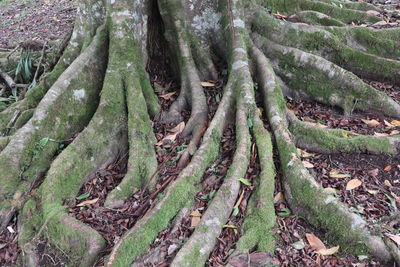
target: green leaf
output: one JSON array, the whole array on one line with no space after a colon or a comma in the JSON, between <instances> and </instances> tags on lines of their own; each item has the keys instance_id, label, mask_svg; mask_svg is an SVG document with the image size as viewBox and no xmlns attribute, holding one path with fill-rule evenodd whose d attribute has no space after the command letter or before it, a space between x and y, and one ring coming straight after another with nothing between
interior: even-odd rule
<instances>
[{"instance_id":1,"label":"green leaf","mask_svg":"<svg viewBox=\"0 0 400 267\"><path fill-rule=\"evenodd\" d=\"M234 209L232 213L232 216L237 216L239 212L239 208L238 207L234 207Z\"/></svg>"},{"instance_id":2,"label":"green leaf","mask_svg":"<svg viewBox=\"0 0 400 267\"><path fill-rule=\"evenodd\" d=\"M251 117L250 116L247 120L247 124L249 128L252 128L253 126L253 121Z\"/></svg>"},{"instance_id":3,"label":"green leaf","mask_svg":"<svg viewBox=\"0 0 400 267\"><path fill-rule=\"evenodd\" d=\"M49 139L48 137L41 139L38 143L38 148L43 149L46 145L48 143Z\"/></svg>"},{"instance_id":4,"label":"green leaf","mask_svg":"<svg viewBox=\"0 0 400 267\"><path fill-rule=\"evenodd\" d=\"M212 191L211 193L210 191L209 198L211 199L216 195L216 191Z\"/></svg>"},{"instance_id":5,"label":"green leaf","mask_svg":"<svg viewBox=\"0 0 400 267\"><path fill-rule=\"evenodd\" d=\"M244 178L238 178L240 179L236 179L245 185L250 186L253 184L249 183L251 182Z\"/></svg>"},{"instance_id":6,"label":"green leaf","mask_svg":"<svg viewBox=\"0 0 400 267\"><path fill-rule=\"evenodd\" d=\"M292 214L291 213L290 209L286 208L284 208L280 210L277 214L278 216L283 217L288 217Z\"/></svg>"},{"instance_id":7,"label":"green leaf","mask_svg":"<svg viewBox=\"0 0 400 267\"><path fill-rule=\"evenodd\" d=\"M90 195L90 193L88 192L86 193L84 193L80 195L77 197L75 198L78 200L82 200L89 197Z\"/></svg>"}]
</instances>

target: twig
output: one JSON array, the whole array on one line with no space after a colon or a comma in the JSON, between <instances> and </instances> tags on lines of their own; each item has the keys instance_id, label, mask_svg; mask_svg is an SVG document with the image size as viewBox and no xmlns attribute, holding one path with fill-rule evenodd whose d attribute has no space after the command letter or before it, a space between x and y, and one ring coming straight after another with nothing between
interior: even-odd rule
<instances>
[{"instance_id":1,"label":"twig","mask_svg":"<svg viewBox=\"0 0 400 267\"><path fill-rule=\"evenodd\" d=\"M38 74L39 74L39 70L42 64L45 52L46 47L47 45L47 41L46 41L43 46L40 59L34 75L33 81L35 84Z\"/></svg>"},{"instance_id":2,"label":"twig","mask_svg":"<svg viewBox=\"0 0 400 267\"><path fill-rule=\"evenodd\" d=\"M9 88L15 88L16 83L14 81L8 74L0 69L0 76L6 83Z\"/></svg>"},{"instance_id":3,"label":"twig","mask_svg":"<svg viewBox=\"0 0 400 267\"><path fill-rule=\"evenodd\" d=\"M7 56L6 58L7 60L8 61L11 55L17 51L20 46L21 45L17 45Z\"/></svg>"}]
</instances>

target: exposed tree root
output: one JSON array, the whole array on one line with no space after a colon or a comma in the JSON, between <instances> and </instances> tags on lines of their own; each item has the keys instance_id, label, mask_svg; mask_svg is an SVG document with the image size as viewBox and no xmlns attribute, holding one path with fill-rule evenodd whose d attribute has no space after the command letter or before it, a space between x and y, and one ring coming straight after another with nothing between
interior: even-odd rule
<instances>
[{"instance_id":1,"label":"exposed tree root","mask_svg":"<svg viewBox=\"0 0 400 267\"><path fill-rule=\"evenodd\" d=\"M279 178L292 211L328 233L326 237L345 251L357 255L371 254L383 262L399 261L399 248L332 195L325 192L302 163L297 147L326 154L342 152L364 152L375 154L397 155L400 151L400 140L397 136L383 137L357 135L349 131L320 128L301 121L287 108L283 94L293 98L302 98L340 107L348 117L355 110L373 112L400 118L400 105L386 94L373 88L361 79L366 77L399 84L400 75L399 46L400 35L398 29L378 31L345 25L352 22L371 23L379 21L379 17L364 12L377 9L368 4L334 0L252 1L233 0L201 1L158 0L153 3L125 0L102 2L91 0L82 0L76 24L68 46L52 72L26 94L26 98L0 113L0 219L2 228L7 225L13 214L20 209L18 241L22 251L21 262L28 266L40 266L38 243L43 240L67 254L69 263L74 266L91 266L108 251L112 253L103 257L105 266L127 266L136 261L146 262L149 257L165 255L156 250L167 242L153 242L165 233L188 237L187 243L174 246L167 260L173 266L202 266L215 255L217 241L225 225L230 222L243 198L243 182L249 173L257 150L260 174L251 182L254 190L240 216L244 220L232 256L237 260L258 251L271 260L275 247L274 227L276 220L274 205L274 180ZM162 111L161 120L172 125L183 121L182 113L190 111L190 116L177 142L169 145L175 154L183 139L189 144L170 174L157 176L171 157L161 154L168 150L154 149L156 140L151 119L159 129L160 108L144 68L148 62L148 43L158 36L148 35L148 15L161 18L173 68L180 86L180 94L167 111ZM116 187L121 175L109 185L97 207L113 211L137 198L140 204L128 220L125 227L132 227L114 244L101 228L91 227L84 218L70 214L67 210L77 210L75 199L88 178L120 157L127 157L127 173ZM206 171L220 160L222 134L233 121L235 125L236 145L232 163L226 175L217 181L215 197L203 206L200 223L182 235L179 230L188 220L188 215L195 205L195 196L209 189L202 180ZM227 66L228 77L222 98L211 102L200 82L217 78L213 60L215 55ZM291 20L305 22L313 25L304 25L276 19L261 6L284 14ZM272 157L274 144L279 155L282 177L276 176ZM202 32L214 29L224 42L217 45ZM261 94L265 112L257 107L255 90ZM207 103L219 103L216 114ZM268 122L264 125L261 119L264 113ZM65 148L58 145L73 141Z\"/></svg>"},{"instance_id":2,"label":"exposed tree root","mask_svg":"<svg viewBox=\"0 0 400 267\"><path fill-rule=\"evenodd\" d=\"M38 106L29 122L17 131L1 153L0 165L2 186L0 190L0 200L2 200L0 208L0 220L3 227L7 224L14 208L20 206L24 201L24 195L35 181L42 176L49 166L53 157L59 148L58 140L67 140L74 134L82 129L90 119L97 106L97 100L104 72L106 42L104 30L100 30L93 42L73 63L66 71L62 73L57 81L46 94Z\"/></svg>"},{"instance_id":3,"label":"exposed tree root","mask_svg":"<svg viewBox=\"0 0 400 267\"><path fill-rule=\"evenodd\" d=\"M275 80L272 68L268 63L265 57L257 50L255 50L261 88L263 90L267 112L273 130L280 156L284 178L283 182L286 194L291 207L305 216L311 222L323 227L342 243L345 243L355 251L367 250L378 258L384 261L389 261L392 257L381 237L372 234L367 230L365 221L359 216L353 213L349 212L347 208L333 197L323 192L320 187L302 164L297 153L296 148L288 131L285 111L285 107L278 104L284 101L282 93L278 85ZM343 229L348 229L344 233Z\"/></svg>"}]
</instances>

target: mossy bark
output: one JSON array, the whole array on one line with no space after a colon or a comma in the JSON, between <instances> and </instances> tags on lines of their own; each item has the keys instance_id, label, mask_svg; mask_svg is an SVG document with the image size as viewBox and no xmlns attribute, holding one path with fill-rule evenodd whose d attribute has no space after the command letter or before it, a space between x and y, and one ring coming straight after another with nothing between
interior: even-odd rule
<instances>
[{"instance_id":1,"label":"mossy bark","mask_svg":"<svg viewBox=\"0 0 400 267\"><path fill-rule=\"evenodd\" d=\"M217 238L233 211L241 185L237 179L245 176L253 146L257 151L261 172L254 182L255 190L250 197L234 255L259 251L274 253L275 237L273 230L276 220L273 199L275 179L281 179L291 210L326 232L329 239L354 255L370 253L384 262L399 259L398 250L387 244L379 234L369 231L363 218L350 212L346 205L324 192L300 161L296 146L323 153L350 152L398 154L400 141L397 137L383 138L356 135L342 130L316 128L299 121L287 109L283 93L342 108L346 116L350 116L354 109L379 113L400 118L400 106L393 99L363 82L361 78L371 78L398 84L400 75L399 48L400 32L396 29L378 31L367 28L348 26L354 19L363 24L380 20L364 11L374 9L370 4L333 1L291 0L287 1L269 0L168 1L120 0L101 1L80 0L74 31L68 45L54 69L29 91L24 99L0 113L0 223L3 228L20 209L19 244L23 252L21 260L28 266L38 266L37 241L41 239L69 254L69 265L92 266L99 258L106 244L101 234L68 213L68 208L87 179L119 157L128 157L128 170L121 183L106 196L105 208L117 209L138 190L156 192L158 164L154 147L156 140L151 119L177 123L183 120L182 111L191 111L182 136L191 140L181 159L179 176L166 187L163 198L151 200L152 206L114 245L110 254L103 258L106 266L127 266L146 253L158 234L173 224L179 224L180 211L193 207L196 193L202 190L201 182L205 172L221 153L221 139L228 124L236 124L236 149L232 164L214 198L204 212L200 223L172 261L172 266L204 265L214 247ZM168 111L161 111L146 71L149 41L159 37L148 34L150 16L161 18L173 69L180 87L180 94ZM227 82L217 110L213 117L208 116L207 96L201 82L216 77L216 65L227 65ZM312 24L306 25L276 19L271 12L297 16L298 20ZM274 148L279 155L282 177L276 175L272 157ZM260 113L255 96L261 95L266 115ZM61 150L59 143L73 141ZM211 31L220 41L209 40ZM270 128L264 126L261 115Z\"/></svg>"}]
</instances>

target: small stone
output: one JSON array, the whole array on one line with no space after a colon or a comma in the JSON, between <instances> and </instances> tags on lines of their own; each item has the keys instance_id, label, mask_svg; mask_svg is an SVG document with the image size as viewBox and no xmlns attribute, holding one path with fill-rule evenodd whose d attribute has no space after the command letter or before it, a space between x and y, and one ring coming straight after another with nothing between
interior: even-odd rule
<instances>
[{"instance_id":1,"label":"small stone","mask_svg":"<svg viewBox=\"0 0 400 267\"><path fill-rule=\"evenodd\" d=\"M171 244L173 245L169 246L168 250L167 254L168 252L168 255L170 255L174 253L178 247L176 244Z\"/></svg>"}]
</instances>

